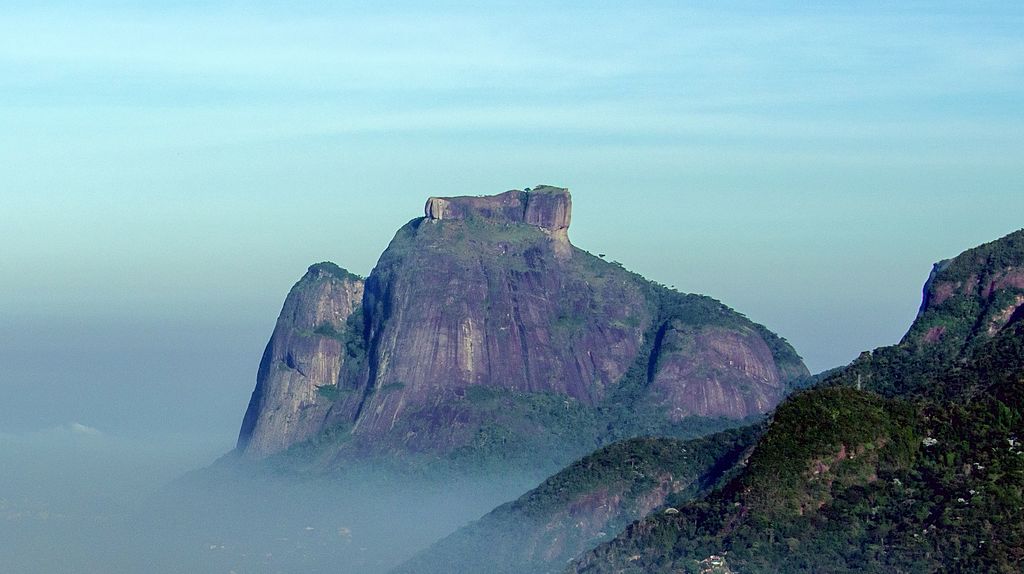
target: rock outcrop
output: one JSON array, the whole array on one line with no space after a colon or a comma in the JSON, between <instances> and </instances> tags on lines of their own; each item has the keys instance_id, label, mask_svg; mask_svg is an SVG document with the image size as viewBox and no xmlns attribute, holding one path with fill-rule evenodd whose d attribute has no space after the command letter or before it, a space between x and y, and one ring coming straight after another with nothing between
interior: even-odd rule
<instances>
[{"instance_id":1,"label":"rock outcrop","mask_svg":"<svg viewBox=\"0 0 1024 574\"><path fill-rule=\"evenodd\" d=\"M363 280L330 263L321 263L310 267L305 276L293 287L286 300L260 364L256 385L244 418L238 441L238 448L253 457L262 457L314 436L321 431L330 405L321 394L323 389L335 389L346 360L345 343L338 334L347 332L350 317L361 316Z\"/></svg>"},{"instance_id":2,"label":"rock outcrop","mask_svg":"<svg viewBox=\"0 0 1024 574\"><path fill-rule=\"evenodd\" d=\"M744 419L768 411L784 396L787 379L808 374L799 357L785 341L711 298L674 292L570 245L567 233L571 218L571 196L566 189L542 186L530 191L509 191L496 196L430 198L424 215L401 228L365 282L328 278L329 290L307 276L293 289L268 350L239 441L239 450L256 459L277 452L325 430L346 436L344 449L365 453L416 453L447 456L483 451L501 456L563 449L550 463L560 465L604 442L674 425L692 417ZM339 310L333 315L314 311L319 305Z\"/></svg>"},{"instance_id":3,"label":"rock outcrop","mask_svg":"<svg viewBox=\"0 0 1024 574\"><path fill-rule=\"evenodd\" d=\"M693 330L677 321L669 325L655 350L658 367L651 380L651 399L664 406L669 417L676 421L688 416L722 416L741 419L753 413L767 412L778 402L784 388L784 380L768 346L758 333L750 330L709 326Z\"/></svg>"},{"instance_id":4,"label":"rock outcrop","mask_svg":"<svg viewBox=\"0 0 1024 574\"><path fill-rule=\"evenodd\" d=\"M540 186L530 191L511 190L501 194L493 196L430 197L425 205L425 217L430 220L481 218L493 223L524 223L539 227L549 232L564 232L569 228L571 217L571 197L567 189L548 186Z\"/></svg>"}]
</instances>

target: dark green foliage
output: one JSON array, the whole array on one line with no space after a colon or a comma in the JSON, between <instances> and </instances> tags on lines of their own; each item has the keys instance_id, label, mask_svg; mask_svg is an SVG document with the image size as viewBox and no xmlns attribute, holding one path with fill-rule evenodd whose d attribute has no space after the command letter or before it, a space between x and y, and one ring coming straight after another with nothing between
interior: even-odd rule
<instances>
[{"instance_id":1,"label":"dark green foliage","mask_svg":"<svg viewBox=\"0 0 1024 574\"><path fill-rule=\"evenodd\" d=\"M941 267L940 274L942 278L955 281L965 281L979 274L989 274L996 271L1020 265L1024 258L1024 228L993 241L966 251L956 258L947 262Z\"/></svg>"},{"instance_id":2,"label":"dark green foliage","mask_svg":"<svg viewBox=\"0 0 1024 574\"><path fill-rule=\"evenodd\" d=\"M340 280L362 280L358 275L354 274L332 262L324 261L310 266L307 271L310 273L323 273Z\"/></svg>"},{"instance_id":3,"label":"dark green foliage","mask_svg":"<svg viewBox=\"0 0 1024 574\"><path fill-rule=\"evenodd\" d=\"M338 424L329 427L311 439L292 446L282 453L258 463L260 468L273 472L290 475L310 474L315 475L319 474L317 462L325 453L334 452L338 447L351 441L351 424ZM318 393L323 388L319 386Z\"/></svg>"},{"instance_id":4,"label":"dark green foliage","mask_svg":"<svg viewBox=\"0 0 1024 574\"><path fill-rule=\"evenodd\" d=\"M827 491L812 486L831 486L824 483L841 478L860 478L876 471L906 463L915 445L909 409L893 401L888 401L876 395L848 388L831 388L803 392L782 404L773 418L773 432L766 434L751 458L742 485L751 493L745 503L766 512L798 513L809 507L827 500Z\"/></svg>"},{"instance_id":5,"label":"dark green foliage","mask_svg":"<svg viewBox=\"0 0 1024 574\"><path fill-rule=\"evenodd\" d=\"M341 396L342 392L336 385L323 385L321 386L317 386L317 394L322 397L330 401L337 400Z\"/></svg>"},{"instance_id":6,"label":"dark green foliage","mask_svg":"<svg viewBox=\"0 0 1024 574\"><path fill-rule=\"evenodd\" d=\"M758 426L731 430L690 441L656 438L637 438L611 444L573 463L515 501L505 504L408 561L395 572L440 573L448 572L529 574L560 571L567 560L604 540L650 510L651 501L668 495L670 504L680 504L712 486L747 450L764 428ZM667 494L663 489L672 483L677 492ZM581 529L580 520L588 525Z\"/></svg>"},{"instance_id":7,"label":"dark green foliage","mask_svg":"<svg viewBox=\"0 0 1024 574\"><path fill-rule=\"evenodd\" d=\"M332 325L328 324L323 324L316 327L312 333L323 336L337 339L342 340L344 339L344 334L336 330Z\"/></svg>"},{"instance_id":8,"label":"dark green foliage","mask_svg":"<svg viewBox=\"0 0 1024 574\"><path fill-rule=\"evenodd\" d=\"M543 472L553 472L564 466L566 460L572 460L595 449L625 437L644 436L660 436L690 439L737 426L743 422L722 418L688 417L677 423L670 423L654 413L634 413L633 417L611 422L609 409L589 407L563 395L548 393L525 393L475 386L467 389L463 398L487 423L481 426L469 442L438 463L441 467L458 470L488 469L497 470L511 466L521 468L537 467Z\"/></svg>"},{"instance_id":9,"label":"dark green foliage","mask_svg":"<svg viewBox=\"0 0 1024 574\"><path fill-rule=\"evenodd\" d=\"M345 350L345 357L339 377L339 386L349 388L358 384L360 375L364 370L367 359L367 353L365 317L362 307L358 307L347 319L343 342Z\"/></svg>"},{"instance_id":10,"label":"dark green foliage","mask_svg":"<svg viewBox=\"0 0 1024 574\"><path fill-rule=\"evenodd\" d=\"M598 423L594 410L568 397L549 393L524 393L484 387L470 387L463 398L487 423L481 426L469 443L455 450L449 458L452 468L501 468L507 465L528 466L531 461L543 468L553 470L582 453L595 449L594 430Z\"/></svg>"},{"instance_id":11,"label":"dark green foliage","mask_svg":"<svg viewBox=\"0 0 1024 574\"><path fill-rule=\"evenodd\" d=\"M635 564L645 572L668 572L687 567L710 555L728 550L730 564L741 572L944 572L949 571L1020 572L1024 558L1024 458L1010 446L1021 431L1021 412L998 401L929 407L907 422L903 408L895 405L896 415L876 411L893 407L882 401L860 412L868 416L862 429L850 428L878 452L858 451L856 461L830 461L832 468L815 477L813 468L828 443L777 423L761 445L775 451L751 462L746 472L717 494L682 508L681 515L652 517L626 531L624 536L595 553L579 572L605 572L604 563L624 564L629 556L643 555ZM939 441L931 447L919 446L912 439L923 436Z\"/></svg>"},{"instance_id":12,"label":"dark green foliage","mask_svg":"<svg viewBox=\"0 0 1024 574\"><path fill-rule=\"evenodd\" d=\"M997 240L967 251L953 259L937 264L926 290L926 303L900 344L864 353L848 367L827 378L822 384L854 386L875 391L887 396L950 397L959 394L959 386L955 381L948 385L934 385L936 378L947 378L948 370L960 368L966 358L991 340L991 330L1004 324L993 322L1014 305L1024 290L1009 284L988 293L989 287L1007 274L1024 267L1024 229ZM951 291L943 300L934 300L932 291L940 284Z\"/></svg>"},{"instance_id":13,"label":"dark green foliage","mask_svg":"<svg viewBox=\"0 0 1024 574\"><path fill-rule=\"evenodd\" d=\"M560 508L575 496L615 485L623 486L636 496L654 486L656 478L660 472L668 472L680 477L692 475L694 469L701 469L701 474L687 494L692 495L693 491L714 484L727 465L718 464L731 453L736 455L750 446L763 431L763 425L755 425L723 431L701 438L689 440L644 437L620 441L591 453L550 478L512 504L512 510L526 516L550 513L552 509Z\"/></svg>"},{"instance_id":14,"label":"dark green foliage","mask_svg":"<svg viewBox=\"0 0 1024 574\"><path fill-rule=\"evenodd\" d=\"M1024 292L1019 282L1001 282L1008 275L1019 274L1024 263L1024 229L1000 239L967 251L953 259L937 264L925 292L925 302L918 317L899 346L914 354L931 356L939 360L950 360L988 339L992 329L1000 327L1006 317L1001 315L1017 303Z\"/></svg>"},{"instance_id":15,"label":"dark green foliage","mask_svg":"<svg viewBox=\"0 0 1024 574\"><path fill-rule=\"evenodd\" d=\"M1020 572L1024 566L1024 446L1024 322L1017 321L991 339L981 339L954 360L926 356L904 346L881 349L854 362L845 372L832 376L827 386L795 394L778 409L769 431L759 443L746 468L720 491L682 507L680 515L651 517L628 528L618 539L595 550L573 568L578 572L662 572L695 571L698 560L727 551L730 567L743 573L852 572ZM861 385L900 399L855 389Z\"/></svg>"},{"instance_id":16,"label":"dark green foliage","mask_svg":"<svg viewBox=\"0 0 1024 574\"><path fill-rule=\"evenodd\" d=\"M818 385L843 371L844 367L838 367L821 372L816 374L796 377L792 378L788 381L788 388L790 392L812 388Z\"/></svg>"}]
</instances>

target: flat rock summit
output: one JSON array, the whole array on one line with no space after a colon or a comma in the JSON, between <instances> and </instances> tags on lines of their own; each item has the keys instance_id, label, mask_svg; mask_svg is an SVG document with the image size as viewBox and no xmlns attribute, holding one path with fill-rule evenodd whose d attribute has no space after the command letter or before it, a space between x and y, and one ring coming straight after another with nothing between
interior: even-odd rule
<instances>
[{"instance_id":1,"label":"flat rock summit","mask_svg":"<svg viewBox=\"0 0 1024 574\"><path fill-rule=\"evenodd\" d=\"M569 228L571 217L571 196L567 189L547 186L541 186L531 191L512 190L495 196L461 197L450 198L436 197L429 198L425 207L425 217L430 220L483 218L493 222L510 223L522 223L536 226L553 233L564 232Z\"/></svg>"},{"instance_id":2,"label":"flat rock summit","mask_svg":"<svg viewBox=\"0 0 1024 574\"><path fill-rule=\"evenodd\" d=\"M543 185L531 190L514 190L492 196L430 197L423 214L401 228L365 280L331 263L314 264L289 293L259 367L257 382L242 424L236 450L250 458L266 458L305 443L324 465L354 457L403 454L453 458L521 457L528 461L556 449L547 464L552 468L613 440L652 432L681 432L699 422L726 426L771 410L787 392L789 382L809 374L799 357L784 340L712 298L675 292L573 246L568 239L572 201L569 190Z\"/></svg>"}]
</instances>

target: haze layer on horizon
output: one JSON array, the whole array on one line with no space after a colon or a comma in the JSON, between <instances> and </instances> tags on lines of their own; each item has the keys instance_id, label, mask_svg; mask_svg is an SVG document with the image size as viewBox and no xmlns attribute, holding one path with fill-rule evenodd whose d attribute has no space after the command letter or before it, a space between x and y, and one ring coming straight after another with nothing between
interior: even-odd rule
<instances>
[{"instance_id":1,"label":"haze layer on horizon","mask_svg":"<svg viewBox=\"0 0 1024 574\"><path fill-rule=\"evenodd\" d=\"M598 9L585 3L391 4L386 8L353 3L148 3L142 8L120 3L41 3L6 7L0 14L0 159L5 167L0 189L0 360L4 366L0 430L47 428L76 422L128 434L159 426L170 433L201 429L229 436L237 429L264 344L288 288L313 261L330 260L365 276L398 227L418 214L429 195L489 194L544 183L571 187L574 195L573 243L669 286L714 296L789 339L814 371L846 363L861 351L897 341L913 319L931 263L1020 228L1024 198L1024 7L1015 3L846 3L834 8L795 3L643 3Z\"/></svg>"}]
</instances>

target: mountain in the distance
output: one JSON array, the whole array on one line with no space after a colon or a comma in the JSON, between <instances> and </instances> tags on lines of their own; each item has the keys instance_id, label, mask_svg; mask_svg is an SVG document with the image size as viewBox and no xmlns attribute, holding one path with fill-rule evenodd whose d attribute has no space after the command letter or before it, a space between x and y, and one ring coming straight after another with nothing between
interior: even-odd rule
<instances>
[{"instance_id":1,"label":"mountain in the distance","mask_svg":"<svg viewBox=\"0 0 1024 574\"><path fill-rule=\"evenodd\" d=\"M402 226L366 280L329 263L316 264L290 291L260 366L257 382L239 435L237 451L250 459L270 458L326 470L360 458L444 460L447 466L517 460L535 468L556 469L582 454L619 439L648 434L692 436L732 426L770 411L794 384L808 374L799 356L783 339L712 298L675 292L573 246L568 239L572 199L566 189L543 186L527 191L512 190L495 196L429 198L424 215Z\"/></svg>"},{"instance_id":2,"label":"mountain in the distance","mask_svg":"<svg viewBox=\"0 0 1024 574\"><path fill-rule=\"evenodd\" d=\"M867 353L814 388L794 394L777 408L767 431L734 478L709 495L681 506L675 514L656 513L627 527L616 538L575 560L568 571L579 573L738 572L753 573L835 572L844 573L1022 572L1024 566L1024 234L1024 229L936 265L926 287L921 311L901 343Z\"/></svg>"}]
</instances>

